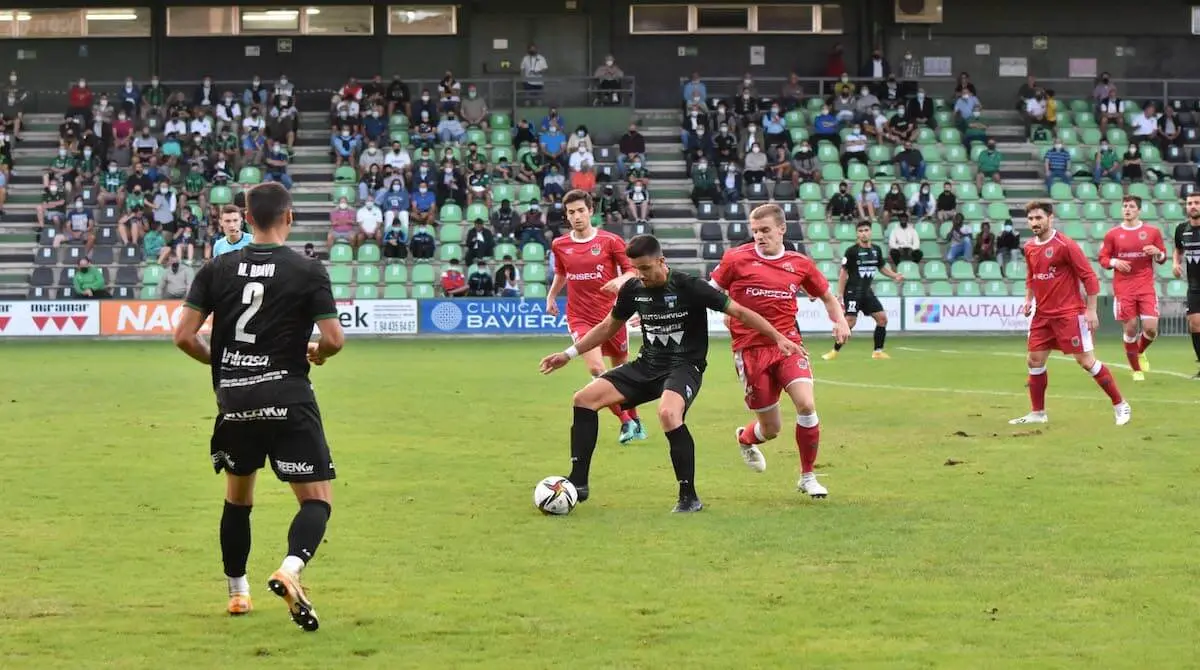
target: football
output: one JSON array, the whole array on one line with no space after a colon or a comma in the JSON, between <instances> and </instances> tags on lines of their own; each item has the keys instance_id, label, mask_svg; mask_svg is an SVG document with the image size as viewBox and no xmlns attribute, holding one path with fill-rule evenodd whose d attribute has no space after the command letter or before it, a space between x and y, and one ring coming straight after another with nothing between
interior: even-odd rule
<instances>
[{"instance_id":1,"label":"football","mask_svg":"<svg viewBox=\"0 0 1200 670\"><path fill-rule=\"evenodd\" d=\"M534 489L533 498L534 505L546 515L564 515L569 514L578 502L578 494L575 487L567 478L560 476L550 476L539 482Z\"/></svg>"}]
</instances>

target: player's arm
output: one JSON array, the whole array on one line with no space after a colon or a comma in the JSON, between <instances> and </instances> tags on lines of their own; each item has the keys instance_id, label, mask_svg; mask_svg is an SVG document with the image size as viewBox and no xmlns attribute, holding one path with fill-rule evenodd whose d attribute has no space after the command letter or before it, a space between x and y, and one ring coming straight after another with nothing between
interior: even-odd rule
<instances>
[{"instance_id":1,"label":"player's arm","mask_svg":"<svg viewBox=\"0 0 1200 670\"><path fill-rule=\"evenodd\" d=\"M1025 292L1024 303L1022 311L1025 316L1032 316L1032 311L1034 298L1033 283L1033 268L1026 258L1026 269Z\"/></svg>"},{"instance_id":2,"label":"player's arm","mask_svg":"<svg viewBox=\"0 0 1200 670\"><path fill-rule=\"evenodd\" d=\"M552 249L554 270L554 277L546 295L545 312L556 317L559 313L557 299L567 282L565 265L562 258L562 254Z\"/></svg>"},{"instance_id":3,"label":"player's arm","mask_svg":"<svg viewBox=\"0 0 1200 670\"><path fill-rule=\"evenodd\" d=\"M879 270L880 273L896 282L902 282L904 278L901 274L889 268L885 265L880 265Z\"/></svg>"},{"instance_id":4,"label":"player's arm","mask_svg":"<svg viewBox=\"0 0 1200 670\"><path fill-rule=\"evenodd\" d=\"M344 346L345 339L335 301L332 295L330 279L323 265L316 261L312 265L314 275L312 283L314 289L309 299L309 314L319 331L319 340L308 345L308 358L311 363L321 366L328 359L340 352Z\"/></svg>"},{"instance_id":5,"label":"player's arm","mask_svg":"<svg viewBox=\"0 0 1200 670\"><path fill-rule=\"evenodd\" d=\"M1098 279L1082 249L1078 244L1070 243L1068 247L1068 257L1079 280L1083 285L1086 296L1086 318L1090 329L1094 331L1098 328L1099 322L1097 314L1097 305L1100 286Z\"/></svg>"},{"instance_id":6,"label":"player's arm","mask_svg":"<svg viewBox=\"0 0 1200 670\"><path fill-rule=\"evenodd\" d=\"M213 265L208 262L197 272L184 304L185 309L181 310L181 317L175 329L173 339L176 347L198 362L207 365L211 365L211 351L209 345L198 333L213 310L214 302L212 289Z\"/></svg>"},{"instance_id":7,"label":"player's arm","mask_svg":"<svg viewBox=\"0 0 1200 670\"><path fill-rule=\"evenodd\" d=\"M1183 235L1185 223L1180 223L1176 228L1174 235L1173 266L1172 267L1173 276L1178 279L1183 277L1184 246L1183 239Z\"/></svg>"},{"instance_id":8,"label":"player's arm","mask_svg":"<svg viewBox=\"0 0 1200 670\"><path fill-rule=\"evenodd\" d=\"M731 317L736 319L749 328L771 339L785 354L807 354L802 346L790 340L780 332L763 317L757 313L718 293L726 301L724 308L720 310Z\"/></svg>"},{"instance_id":9,"label":"player's arm","mask_svg":"<svg viewBox=\"0 0 1200 670\"><path fill-rule=\"evenodd\" d=\"M633 267L625 251L623 242L613 244L612 253L614 264L622 273L605 284L602 290L612 294L617 294L622 286L627 282L637 276L637 272Z\"/></svg>"},{"instance_id":10,"label":"player's arm","mask_svg":"<svg viewBox=\"0 0 1200 670\"><path fill-rule=\"evenodd\" d=\"M1144 246L1143 251L1156 263L1161 264L1165 263L1167 256L1165 248L1165 240L1163 239L1161 231L1157 229L1153 229L1151 244Z\"/></svg>"},{"instance_id":11,"label":"player's arm","mask_svg":"<svg viewBox=\"0 0 1200 670\"><path fill-rule=\"evenodd\" d=\"M599 346L613 337L624 327L628 317L622 318L618 315L616 305L614 311L605 317L603 321L591 329L573 345L561 352L546 356L540 363L540 370L542 374L549 374L567 364L571 360Z\"/></svg>"}]
</instances>

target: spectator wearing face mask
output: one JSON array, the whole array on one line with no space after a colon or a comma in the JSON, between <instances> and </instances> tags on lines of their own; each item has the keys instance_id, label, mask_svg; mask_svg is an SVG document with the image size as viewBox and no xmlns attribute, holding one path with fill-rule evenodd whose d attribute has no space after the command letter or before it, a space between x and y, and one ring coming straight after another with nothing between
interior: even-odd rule
<instances>
[{"instance_id":1,"label":"spectator wearing face mask","mask_svg":"<svg viewBox=\"0 0 1200 670\"><path fill-rule=\"evenodd\" d=\"M363 180L373 169L377 178L381 179L380 172L386 164L384 155L378 148L374 141L368 141L367 148L359 155L357 165L357 172ZM369 196L362 195L360 190L360 199L364 199Z\"/></svg>"},{"instance_id":2,"label":"spectator wearing face mask","mask_svg":"<svg viewBox=\"0 0 1200 670\"><path fill-rule=\"evenodd\" d=\"M597 88L594 98L594 104L601 106L616 106L621 104L624 87L624 72L615 62L613 54L608 54L605 58L603 64L596 69L593 75Z\"/></svg>"},{"instance_id":3,"label":"spectator wearing face mask","mask_svg":"<svg viewBox=\"0 0 1200 670\"><path fill-rule=\"evenodd\" d=\"M695 100L707 100L708 96L706 84L704 84L698 72L693 72L688 81L683 84L682 89L682 102L685 109Z\"/></svg>"},{"instance_id":4,"label":"spectator wearing face mask","mask_svg":"<svg viewBox=\"0 0 1200 670\"><path fill-rule=\"evenodd\" d=\"M521 62L520 69L523 80L523 86L527 100L532 104L537 104L545 86L545 74L549 68L548 61L538 50L536 45L531 44Z\"/></svg>"},{"instance_id":5,"label":"spectator wearing face mask","mask_svg":"<svg viewBox=\"0 0 1200 670\"><path fill-rule=\"evenodd\" d=\"M424 224L431 225L435 223L434 218L437 202L436 194L432 192L427 184L420 183L416 192L410 195L410 204L409 219L414 224Z\"/></svg>"},{"instance_id":6,"label":"spectator wearing face mask","mask_svg":"<svg viewBox=\"0 0 1200 670\"><path fill-rule=\"evenodd\" d=\"M997 239L995 234L991 230L991 226L990 222L985 220L981 224L980 231L974 242L974 256L976 261L994 261L997 257Z\"/></svg>"},{"instance_id":7,"label":"spectator wearing face mask","mask_svg":"<svg viewBox=\"0 0 1200 670\"><path fill-rule=\"evenodd\" d=\"M539 203L535 200L531 200L525 213L521 216L517 232L519 244L524 245L532 242L541 245L544 251L549 248L545 237L546 219Z\"/></svg>"},{"instance_id":8,"label":"spectator wearing face mask","mask_svg":"<svg viewBox=\"0 0 1200 670\"><path fill-rule=\"evenodd\" d=\"M82 78L73 84L68 92L68 104L67 113L72 116L78 116L84 119L85 124L90 124L92 117L92 113L94 98L93 92L88 88L86 80Z\"/></svg>"},{"instance_id":9,"label":"spectator wearing face mask","mask_svg":"<svg viewBox=\"0 0 1200 670\"><path fill-rule=\"evenodd\" d=\"M1106 140L1101 142L1094 156L1093 167L1093 182L1098 187L1106 178L1120 184L1122 177L1122 166L1120 158Z\"/></svg>"},{"instance_id":10,"label":"spectator wearing face mask","mask_svg":"<svg viewBox=\"0 0 1200 670\"><path fill-rule=\"evenodd\" d=\"M688 141L685 145L684 163L686 173L690 175L693 166L700 161L712 162L715 157L713 142L705 127L701 126L688 136Z\"/></svg>"},{"instance_id":11,"label":"spectator wearing face mask","mask_svg":"<svg viewBox=\"0 0 1200 670\"><path fill-rule=\"evenodd\" d=\"M1130 182L1140 182L1143 178L1143 166L1138 144L1131 143L1121 160L1122 170L1122 178Z\"/></svg>"},{"instance_id":12,"label":"spectator wearing face mask","mask_svg":"<svg viewBox=\"0 0 1200 670\"><path fill-rule=\"evenodd\" d=\"M775 148L774 155L769 158L766 168L768 177L777 183L785 183L793 180L792 171L791 160L786 149L780 145Z\"/></svg>"},{"instance_id":13,"label":"spectator wearing face mask","mask_svg":"<svg viewBox=\"0 0 1200 670\"><path fill-rule=\"evenodd\" d=\"M495 283L496 294L501 297L518 297L520 294L520 273L513 260L512 256L506 255L502 258L502 263L495 275Z\"/></svg>"},{"instance_id":14,"label":"spectator wearing face mask","mask_svg":"<svg viewBox=\"0 0 1200 670\"><path fill-rule=\"evenodd\" d=\"M760 116L762 112L759 106L759 99L755 96L749 87L743 87L740 94L734 101L734 106L733 111L738 125L744 126L757 120Z\"/></svg>"},{"instance_id":15,"label":"spectator wearing face mask","mask_svg":"<svg viewBox=\"0 0 1200 670\"><path fill-rule=\"evenodd\" d=\"M882 48L876 47L873 52L870 59L863 65L860 71L860 76L864 79L869 79L873 81L882 81L891 75L891 67L887 60L883 57Z\"/></svg>"},{"instance_id":16,"label":"spectator wearing face mask","mask_svg":"<svg viewBox=\"0 0 1200 670\"><path fill-rule=\"evenodd\" d=\"M168 263L158 282L157 293L160 299L179 300L186 298L195 277L195 272L191 266L182 263L179 255L172 253Z\"/></svg>"},{"instance_id":17,"label":"spectator wearing face mask","mask_svg":"<svg viewBox=\"0 0 1200 670\"><path fill-rule=\"evenodd\" d=\"M537 183L541 181L546 171L547 160L539 145L536 141L528 145L529 150L520 154L519 163L516 175L517 181L521 183Z\"/></svg>"},{"instance_id":18,"label":"spectator wearing face mask","mask_svg":"<svg viewBox=\"0 0 1200 670\"><path fill-rule=\"evenodd\" d=\"M573 171L579 171L584 163L595 165L595 157L592 152L590 139L589 141L576 143L575 147L571 150L568 161L568 166Z\"/></svg>"},{"instance_id":19,"label":"spectator wearing face mask","mask_svg":"<svg viewBox=\"0 0 1200 670\"><path fill-rule=\"evenodd\" d=\"M481 160L476 160L471 164L471 169L466 178L466 191L468 207L478 201L491 210L492 202L491 189L492 177L491 172Z\"/></svg>"},{"instance_id":20,"label":"spectator wearing face mask","mask_svg":"<svg viewBox=\"0 0 1200 670\"><path fill-rule=\"evenodd\" d=\"M466 182L461 172L449 160L443 163L441 172L437 179L436 196L437 207L453 202L461 207L466 207Z\"/></svg>"},{"instance_id":21,"label":"spectator wearing face mask","mask_svg":"<svg viewBox=\"0 0 1200 670\"><path fill-rule=\"evenodd\" d=\"M1061 141L1056 139L1052 149L1047 151L1044 157L1045 181L1047 191L1051 190L1054 183L1060 181L1068 185L1072 182L1069 172L1070 162L1070 153L1065 150Z\"/></svg>"},{"instance_id":22,"label":"spectator wearing face mask","mask_svg":"<svg viewBox=\"0 0 1200 670\"><path fill-rule=\"evenodd\" d=\"M178 200L176 194L171 188L169 183L165 179L158 182L153 192L148 198L147 204L152 209L152 218L163 230L168 243L172 243L174 235L177 231L176 212L178 208Z\"/></svg>"},{"instance_id":23,"label":"spectator wearing face mask","mask_svg":"<svg viewBox=\"0 0 1200 670\"><path fill-rule=\"evenodd\" d=\"M1021 243L1019 233L1015 228L1011 220L1006 220L1003 225L1001 234L998 237L996 245L997 251L997 258L1006 271L1008 263L1021 254Z\"/></svg>"},{"instance_id":24,"label":"spectator wearing face mask","mask_svg":"<svg viewBox=\"0 0 1200 670\"><path fill-rule=\"evenodd\" d=\"M855 124L843 140L841 163L844 173L848 172L850 162L857 162L865 166L869 164L867 155L868 142L866 137L862 132L861 125Z\"/></svg>"},{"instance_id":25,"label":"spectator wearing face mask","mask_svg":"<svg viewBox=\"0 0 1200 670\"><path fill-rule=\"evenodd\" d=\"M934 216L936 220L940 222L953 218L957 211L957 199L951 182L945 182L942 192L937 196L935 205Z\"/></svg>"},{"instance_id":26,"label":"spectator wearing face mask","mask_svg":"<svg viewBox=\"0 0 1200 670\"><path fill-rule=\"evenodd\" d=\"M477 87L473 84L469 84L466 96L462 101L459 111L462 121L471 126L477 127L486 131L488 130L488 120L490 112L486 101L479 93Z\"/></svg>"},{"instance_id":27,"label":"spectator wearing face mask","mask_svg":"<svg viewBox=\"0 0 1200 670\"><path fill-rule=\"evenodd\" d=\"M461 143L465 137L466 131L462 124L458 119L455 111L449 110L442 118L439 122L437 128L437 138L444 144L452 143L457 144Z\"/></svg>"},{"instance_id":28,"label":"spectator wearing face mask","mask_svg":"<svg viewBox=\"0 0 1200 670\"><path fill-rule=\"evenodd\" d=\"M882 164L897 164L902 178L909 182L925 180L926 163L920 150L914 147L912 142L904 142L904 149Z\"/></svg>"},{"instance_id":29,"label":"spectator wearing face mask","mask_svg":"<svg viewBox=\"0 0 1200 670\"><path fill-rule=\"evenodd\" d=\"M982 110L982 106L978 98L968 89L964 88L955 101L953 109L955 123L964 134L970 119L974 118L976 112Z\"/></svg>"},{"instance_id":30,"label":"spectator wearing face mask","mask_svg":"<svg viewBox=\"0 0 1200 670\"><path fill-rule=\"evenodd\" d=\"M881 218L881 223L886 227L893 218L899 220L908 218L908 204L899 184L894 183L884 197L883 202L883 212Z\"/></svg>"},{"instance_id":31,"label":"spectator wearing face mask","mask_svg":"<svg viewBox=\"0 0 1200 670\"><path fill-rule=\"evenodd\" d=\"M909 201L910 213L918 219L934 216L936 207L936 200L931 191L930 185L925 181L912 196Z\"/></svg>"},{"instance_id":32,"label":"spectator wearing face mask","mask_svg":"<svg viewBox=\"0 0 1200 670\"><path fill-rule=\"evenodd\" d=\"M394 221L390 224L385 225L383 235L382 250L384 258L401 260L407 258L408 254L408 234L406 229L400 226L399 221Z\"/></svg>"},{"instance_id":33,"label":"spectator wearing face mask","mask_svg":"<svg viewBox=\"0 0 1200 670\"><path fill-rule=\"evenodd\" d=\"M699 105L693 105L687 111L680 125L680 133L681 143L685 148L688 147L694 137L698 135L702 135L709 130L710 118Z\"/></svg>"},{"instance_id":34,"label":"spectator wearing face mask","mask_svg":"<svg viewBox=\"0 0 1200 670\"><path fill-rule=\"evenodd\" d=\"M473 227L466 231L463 243L466 253L466 264L471 265L474 260L491 257L494 251L495 241L492 231L487 228L485 221L481 218L477 218L473 223Z\"/></svg>"},{"instance_id":35,"label":"spectator wearing face mask","mask_svg":"<svg viewBox=\"0 0 1200 670\"><path fill-rule=\"evenodd\" d=\"M772 105L769 111L763 116L761 121L766 141L766 146L773 146L782 145L787 146L790 150L792 146L792 141L788 129L786 119L782 116L778 105Z\"/></svg>"},{"instance_id":36,"label":"spectator wearing face mask","mask_svg":"<svg viewBox=\"0 0 1200 670\"><path fill-rule=\"evenodd\" d=\"M880 197L872 180L866 180L863 185L858 200L858 215L860 220L864 219L873 221L881 210L881 204Z\"/></svg>"},{"instance_id":37,"label":"spectator wearing face mask","mask_svg":"<svg viewBox=\"0 0 1200 670\"><path fill-rule=\"evenodd\" d=\"M551 165L544 178L541 185L541 189L543 196L564 195L566 191L566 179L559 169L558 165Z\"/></svg>"},{"instance_id":38,"label":"spectator wearing face mask","mask_svg":"<svg viewBox=\"0 0 1200 670\"><path fill-rule=\"evenodd\" d=\"M714 159L718 164L722 164L739 161L742 157L739 150L737 137L732 133L729 124L720 124L716 134L713 138Z\"/></svg>"},{"instance_id":39,"label":"spectator wearing face mask","mask_svg":"<svg viewBox=\"0 0 1200 670\"><path fill-rule=\"evenodd\" d=\"M538 139L539 146L544 160L549 164L556 164L561 169L567 169L567 139L557 124L552 122L545 132L541 133Z\"/></svg>"},{"instance_id":40,"label":"spectator wearing face mask","mask_svg":"<svg viewBox=\"0 0 1200 670\"><path fill-rule=\"evenodd\" d=\"M485 259L479 258L467 280L468 290L468 295L474 297L492 297L495 293L495 287L492 275L489 270ZM467 260L467 265L471 267L471 262Z\"/></svg>"},{"instance_id":41,"label":"spectator wearing face mask","mask_svg":"<svg viewBox=\"0 0 1200 670\"><path fill-rule=\"evenodd\" d=\"M706 200L721 205L722 195L717 182L717 177L710 168L708 159L701 159L694 164L691 176L692 186L690 198L694 206L698 208L701 200Z\"/></svg>"},{"instance_id":42,"label":"spectator wearing face mask","mask_svg":"<svg viewBox=\"0 0 1200 670\"><path fill-rule=\"evenodd\" d=\"M646 144L644 136L640 133L636 122L631 122L627 132L620 138L618 147L619 151L617 158L618 178L624 178L627 163L641 158L646 153Z\"/></svg>"},{"instance_id":43,"label":"spectator wearing face mask","mask_svg":"<svg viewBox=\"0 0 1200 670\"><path fill-rule=\"evenodd\" d=\"M433 229L431 225L422 223L414 226L409 244L409 251L414 259L428 259L433 257L436 246L435 238L433 236Z\"/></svg>"},{"instance_id":44,"label":"spectator wearing face mask","mask_svg":"<svg viewBox=\"0 0 1200 670\"><path fill-rule=\"evenodd\" d=\"M394 180L385 189L378 191L373 198L383 214L383 224L389 228L396 220L407 233L412 209L411 196L401 180Z\"/></svg>"},{"instance_id":45,"label":"spectator wearing face mask","mask_svg":"<svg viewBox=\"0 0 1200 670\"><path fill-rule=\"evenodd\" d=\"M740 197L742 182L753 184L761 184L765 180L768 167L768 159L766 155L758 144L754 144L746 154L743 162L741 178L736 186L736 192ZM722 189L727 198L730 191L729 184L724 184ZM736 175L737 165L731 163L730 166ZM739 200L735 199L729 201L736 202Z\"/></svg>"},{"instance_id":46,"label":"spectator wearing face mask","mask_svg":"<svg viewBox=\"0 0 1200 670\"><path fill-rule=\"evenodd\" d=\"M649 191L645 182L640 180L634 182L626 194L626 202L627 210L634 220L639 223L647 223L650 217L651 209L651 203Z\"/></svg>"},{"instance_id":47,"label":"spectator wearing face mask","mask_svg":"<svg viewBox=\"0 0 1200 670\"><path fill-rule=\"evenodd\" d=\"M326 239L327 248L331 248L336 243L347 243L356 249L360 241L356 232L356 212L351 208L347 199L343 197L338 200L335 208L330 213L330 229Z\"/></svg>"},{"instance_id":48,"label":"spectator wearing face mask","mask_svg":"<svg viewBox=\"0 0 1200 670\"><path fill-rule=\"evenodd\" d=\"M1099 103L1097 118L1102 136L1107 136L1107 131L1110 124L1119 127L1124 127L1124 115L1126 104L1119 96L1115 87L1108 87L1108 96Z\"/></svg>"},{"instance_id":49,"label":"spectator wearing face mask","mask_svg":"<svg viewBox=\"0 0 1200 670\"><path fill-rule=\"evenodd\" d=\"M359 244L370 241L380 245L382 237L383 214L374 201L368 199L363 206L359 208L355 214L356 234Z\"/></svg>"},{"instance_id":50,"label":"spectator wearing face mask","mask_svg":"<svg viewBox=\"0 0 1200 670\"><path fill-rule=\"evenodd\" d=\"M907 105L907 115L913 123L918 126L926 126L932 129L936 130L937 126L932 99L928 98L923 88L918 89L916 97L909 101Z\"/></svg>"},{"instance_id":51,"label":"spectator wearing face mask","mask_svg":"<svg viewBox=\"0 0 1200 670\"><path fill-rule=\"evenodd\" d=\"M809 142L805 140L801 144L792 161L792 181L795 188L799 187L800 183L806 183L811 182L819 184L821 180L821 166Z\"/></svg>"},{"instance_id":52,"label":"spectator wearing face mask","mask_svg":"<svg viewBox=\"0 0 1200 670\"><path fill-rule=\"evenodd\" d=\"M885 139L896 144L900 144L913 141L917 137L918 130L915 124L909 119L905 108L901 107L896 110L892 118L888 120L884 131Z\"/></svg>"},{"instance_id":53,"label":"spectator wearing face mask","mask_svg":"<svg viewBox=\"0 0 1200 670\"><path fill-rule=\"evenodd\" d=\"M199 229L198 222L192 217L189 209L185 208L174 224L174 232L168 245L172 254L185 259L189 263L194 262L196 245L199 240ZM164 263L166 259L160 259L160 264Z\"/></svg>"},{"instance_id":54,"label":"spectator wearing face mask","mask_svg":"<svg viewBox=\"0 0 1200 670\"><path fill-rule=\"evenodd\" d=\"M839 147L841 142L839 134L839 124L836 117L832 114L829 105L826 104L821 107L820 111L813 119L813 123L812 140L816 142L825 141L832 143L835 147Z\"/></svg>"},{"instance_id":55,"label":"spectator wearing face mask","mask_svg":"<svg viewBox=\"0 0 1200 670\"><path fill-rule=\"evenodd\" d=\"M62 184L68 193L77 186L78 166L76 159L65 146L60 146L56 157L52 159L48 168L43 174L42 182L43 188L47 187L52 183Z\"/></svg>"},{"instance_id":56,"label":"spectator wearing face mask","mask_svg":"<svg viewBox=\"0 0 1200 670\"><path fill-rule=\"evenodd\" d=\"M734 163L730 163L724 166L722 173L718 175L718 185L721 195L720 201L728 203L736 203L741 201L742 197L743 179L743 175L739 173L738 165ZM763 171L758 171L760 180Z\"/></svg>"},{"instance_id":57,"label":"spectator wearing face mask","mask_svg":"<svg viewBox=\"0 0 1200 670\"><path fill-rule=\"evenodd\" d=\"M857 209L857 204L855 198L849 191L849 183L843 180L839 185L838 191L828 201L825 209L826 221L831 223L835 218L844 222L854 219Z\"/></svg>"},{"instance_id":58,"label":"spectator wearing face mask","mask_svg":"<svg viewBox=\"0 0 1200 670\"><path fill-rule=\"evenodd\" d=\"M1154 135L1154 139L1163 155L1167 154L1169 148L1173 146L1183 148L1185 137L1182 133L1182 124L1180 119L1176 114L1174 106L1167 104L1164 109L1164 113L1158 118L1156 131Z\"/></svg>"},{"instance_id":59,"label":"spectator wearing face mask","mask_svg":"<svg viewBox=\"0 0 1200 670\"><path fill-rule=\"evenodd\" d=\"M334 154L335 168L340 167L344 164L351 164L358 153L360 146L360 140L358 136L352 134L349 128L344 127L331 138L331 147Z\"/></svg>"},{"instance_id":60,"label":"spectator wearing face mask","mask_svg":"<svg viewBox=\"0 0 1200 670\"><path fill-rule=\"evenodd\" d=\"M921 240L915 228L911 226L907 216L899 216L898 225L891 230L888 241L889 251L889 256L893 266L898 266L901 261L908 261L919 263L923 258L923 253L920 249Z\"/></svg>"},{"instance_id":61,"label":"spectator wearing face mask","mask_svg":"<svg viewBox=\"0 0 1200 670\"><path fill-rule=\"evenodd\" d=\"M85 255L90 255L95 243L95 221L94 217L81 198L76 198L71 209L67 212L64 228L53 240L53 247L58 248L62 243L83 244L85 248Z\"/></svg>"},{"instance_id":62,"label":"spectator wearing face mask","mask_svg":"<svg viewBox=\"0 0 1200 670\"><path fill-rule=\"evenodd\" d=\"M972 233L971 225L963 219L962 215L957 215L950 226L946 240L949 244L945 260L950 263L959 260L971 261L973 252Z\"/></svg>"},{"instance_id":63,"label":"spectator wearing face mask","mask_svg":"<svg viewBox=\"0 0 1200 670\"><path fill-rule=\"evenodd\" d=\"M271 181L281 183L286 189L291 190L294 181L288 173L290 158L287 148L280 142L274 141L265 157L264 181Z\"/></svg>"},{"instance_id":64,"label":"spectator wearing face mask","mask_svg":"<svg viewBox=\"0 0 1200 670\"><path fill-rule=\"evenodd\" d=\"M726 127L732 132L743 126L747 123L741 117L729 111L727 104L723 100L718 102L716 110L710 114L708 126L710 129L715 128Z\"/></svg>"},{"instance_id":65,"label":"spectator wearing face mask","mask_svg":"<svg viewBox=\"0 0 1200 670\"><path fill-rule=\"evenodd\" d=\"M833 100L831 110L839 124L847 124L855 121L857 102L848 86L843 85L839 87L838 93Z\"/></svg>"},{"instance_id":66,"label":"spectator wearing face mask","mask_svg":"<svg viewBox=\"0 0 1200 670\"><path fill-rule=\"evenodd\" d=\"M594 192L597 184L597 177L592 162L584 161L578 170L572 173L570 183L572 189L584 191L588 193Z\"/></svg>"},{"instance_id":67,"label":"spectator wearing face mask","mask_svg":"<svg viewBox=\"0 0 1200 670\"><path fill-rule=\"evenodd\" d=\"M869 87L863 86L860 91L860 95L855 102L853 122L861 122L869 124L874 122L877 116L883 116L877 112L881 104L880 100L872 91Z\"/></svg>"},{"instance_id":68,"label":"spectator wearing face mask","mask_svg":"<svg viewBox=\"0 0 1200 670\"><path fill-rule=\"evenodd\" d=\"M508 199L503 199L498 207L492 213L490 217L490 222L496 237L514 241L519 222L517 213Z\"/></svg>"},{"instance_id":69,"label":"spectator wearing face mask","mask_svg":"<svg viewBox=\"0 0 1200 670\"><path fill-rule=\"evenodd\" d=\"M107 287L103 272L99 269L91 265L90 261L86 256L79 260L72 281L74 292L78 297L102 299L112 297Z\"/></svg>"}]
</instances>

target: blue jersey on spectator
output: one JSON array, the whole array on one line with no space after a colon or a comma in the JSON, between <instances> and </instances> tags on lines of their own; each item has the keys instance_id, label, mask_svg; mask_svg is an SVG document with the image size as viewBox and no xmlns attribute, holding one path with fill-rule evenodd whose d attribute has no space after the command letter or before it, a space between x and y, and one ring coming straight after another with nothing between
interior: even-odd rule
<instances>
[{"instance_id":1,"label":"blue jersey on spectator","mask_svg":"<svg viewBox=\"0 0 1200 670\"><path fill-rule=\"evenodd\" d=\"M1070 163L1070 154L1064 149L1052 149L1045 154L1048 168L1051 172L1060 173L1065 173L1069 167Z\"/></svg>"},{"instance_id":2,"label":"blue jersey on spectator","mask_svg":"<svg viewBox=\"0 0 1200 670\"><path fill-rule=\"evenodd\" d=\"M423 193L419 191L411 195L412 201L418 211L423 212L431 210L436 205L436 196L432 191L428 190Z\"/></svg>"},{"instance_id":3,"label":"blue jersey on spectator","mask_svg":"<svg viewBox=\"0 0 1200 670\"><path fill-rule=\"evenodd\" d=\"M825 135L835 134L838 129L838 123L836 117L831 114L821 114L814 117L814 125L815 133Z\"/></svg>"},{"instance_id":4,"label":"blue jersey on spectator","mask_svg":"<svg viewBox=\"0 0 1200 670\"><path fill-rule=\"evenodd\" d=\"M238 250L253 243L253 236L247 233L243 233L238 241L233 243L229 242L227 237L223 236L216 241L213 246L213 256L214 258L223 254Z\"/></svg>"},{"instance_id":5,"label":"blue jersey on spectator","mask_svg":"<svg viewBox=\"0 0 1200 670\"><path fill-rule=\"evenodd\" d=\"M382 210L399 212L409 210L409 194L403 187L396 191L388 190L381 190L376 197L376 202Z\"/></svg>"},{"instance_id":6,"label":"blue jersey on spectator","mask_svg":"<svg viewBox=\"0 0 1200 670\"><path fill-rule=\"evenodd\" d=\"M541 134L539 138L539 142L548 154L556 154L561 150L566 142L566 136L559 132L551 133L547 132Z\"/></svg>"}]
</instances>

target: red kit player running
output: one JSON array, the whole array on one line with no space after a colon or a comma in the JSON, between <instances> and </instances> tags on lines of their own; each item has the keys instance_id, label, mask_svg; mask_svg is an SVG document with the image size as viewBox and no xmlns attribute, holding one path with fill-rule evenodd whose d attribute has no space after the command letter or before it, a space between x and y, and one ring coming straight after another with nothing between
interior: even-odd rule
<instances>
[{"instance_id":1,"label":"red kit player running","mask_svg":"<svg viewBox=\"0 0 1200 670\"><path fill-rule=\"evenodd\" d=\"M1131 420L1131 407L1124 401L1110 370L1093 355L1093 332L1098 325L1096 309L1099 282L1086 257L1077 243L1054 229L1052 224L1053 206L1047 202L1034 201L1025 206L1028 224L1035 237L1024 245L1023 249L1027 265L1025 315L1032 316L1029 329L1027 363L1029 372L1028 385L1032 410L1026 416L1011 420L1009 424L1046 423L1045 398L1048 382L1046 364L1052 348L1073 355L1081 367L1088 372L1112 401L1116 425L1125 425ZM1086 306L1080 292L1081 282L1087 295Z\"/></svg>"},{"instance_id":2,"label":"red kit player running","mask_svg":"<svg viewBox=\"0 0 1200 670\"><path fill-rule=\"evenodd\" d=\"M1123 325L1125 350L1135 381L1142 381L1149 366L1144 353L1157 337L1159 312L1153 263L1165 263L1167 256L1163 235L1157 227L1146 225L1140 219L1141 198L1134 196L1124 196L1122 203L1122 224L1106 232L1099 256L1102 267L1113 269L1114 316ZM1140 334L1138 327L1139 317L1141 322Z\"/></svg>"},{"instance_id":3,"label":"red kit player running","mask_svg":"<svg viewBox=\"0 0 1200 670\"><path fill-rule=\"evenodd\" d=\"M621 237L595 228L591 223L594 208L593 197L585 191L572 190L562 199L566 217L571 229L568 235L558 237L551 243L554 262L554 278L546 299L546 312L552 315L558 315L557 298L564 287L568 287L567 302L567 323L573 341L577 341L608 316L612 309L619 289L636 274L625 252L626 243ZM606 343L581 355L593 379L605 373L603 357L607 356L613 368L624 364L628 357L628 336L623 329ZM626 444L635 439L646 439L647 435L636 409L626 411L615 405L609 409L621 420L620 443Z\"/></svg>"},{"instance_id":4,"label":"red kit player running","mask_svg":"<svg viewBox=\"0 0 1200 670\"><path fill-rule=\"evenodd\" d=\"M840 304L830 289L828 282L807 256L785 249L783 242L786 224L782 208L773 204L758 206L750 213L750 226L754 242L726 251L720 264L713 272L710 282L732 298L767 319L775 329L794 342L802 343L797 327L797 293L801 290L824 303L833 324L834 339L840 346L850 335L850 328ZM791 399L796 411L795 437L800 456L801 472L798 489L814 498L825 498L829 492L817 480L813 470L818 450L820 430L814 399L813 379L809 359L805 353L784 355L774 342L736 320L726 320L731 331L735 369L744 388L746 406L756 418L735 433L746 465L760 473L766 469L765 458L756 445L775 438L782 428L779 402L781 394L786 393Z\"/></svg>"}]
</instances>

